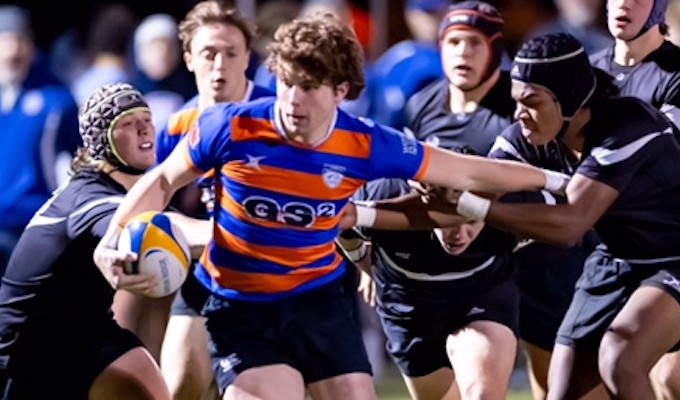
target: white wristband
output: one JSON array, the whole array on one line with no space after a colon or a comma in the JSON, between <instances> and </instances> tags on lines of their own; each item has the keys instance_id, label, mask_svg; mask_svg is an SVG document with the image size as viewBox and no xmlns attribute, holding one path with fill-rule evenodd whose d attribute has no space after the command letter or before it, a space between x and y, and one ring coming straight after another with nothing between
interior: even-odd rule
<instances>
[{"instance_id":1,"label":"white wristband","mask_svg":"<svg viewBox=\"0 0 680 400\"><path fill-rule=\"evenodd\" d=\"M484 221L486 217L491 204L490 200L480 197L469 192L467 191L462 193L457 202L457 206L456 210L459 215L478 221Z\"/></svg>"},{"instance_id":2,"label":"white wristband","mask_svg":"<svg viewBox=\"0 0 680 400\"><path fill-rule=\"evenodd\" d=\"M545 176L545 182L544 189L552 193L561 195L565 194L566 188L569 181L571 177L566 174L554 171L544 169L543 172Z\"/></svg>"},{"instance_id":3,"label":"white wristband","mask_svg":"<svg viewBox=\"0 0 680 400\"><path fill-rule=\"evenodd\" d=\"M348 258L353 262L357 262L363 259L367 254L368 246L366 242L362 241L360 246L357 248L353 250L346 250L345 252Z\"/></svg>"},{"instance_id":4,"label":"white wristband","mask_svg":"<svg viewBox=\"0 0 680 400\"><path fill-rule=\"evenodd\" d=\"M375 208L366 205L360 204L355 203L356 215L356 219L355 226L362 227L372 227L375 223L377 215L377 212Z\"/></svg>"}]
</instances>

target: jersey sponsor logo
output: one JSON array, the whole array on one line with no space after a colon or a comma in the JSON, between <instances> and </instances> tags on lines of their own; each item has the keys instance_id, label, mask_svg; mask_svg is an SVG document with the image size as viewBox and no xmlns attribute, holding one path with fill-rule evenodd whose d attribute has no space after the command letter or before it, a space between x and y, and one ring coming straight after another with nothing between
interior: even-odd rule
<instances>
[{"instance_id":1,"label":"jersey sponsor logo","mask_svg":"<svg viewBox=\"0 0 680 400\"><path fill-rule=\"evenodd\" d=\"M518 65L515 65L511 70L511 77L514 78L520 77L520 70Z\"/></svg>"},{"instance_id":2,"label":"jersey sponsor logo","mask_svg":"<svg viewBox=\"0 0 680 400\"><path fill-rule=\"evenodd\" d=\"M244 208L251 217L290 225L298 227L309 227L313 225L317 217L325 217L332 218L336 216L336 208L334 203L326 202L318 204L316 207L302 202L289 202L282 205L274 199L263 196L250 196L243 201Z\"/></svg>"},{"instance_id":3,"label":"jersey sponsor logo","mask_svg":"<svg viewBox=\"0 0 680 400\"><path fill-rule=\"evenodd\" d=\"M324 182L326 186L332 189L339 187L342 182L344 175L345 168L342 166L328 164L324 164L322 171L322 177Z\"/></svg>"},{"instance_id":4,"label":"jersey sponsor logo","mask_svg":"<svg viewBox=\"0 0 680 400\"><path fill-rule=\"evenodd\" d=\"M448 20L450 24L463 24L470 25L471 16L470 16L466 14L455 14L451 16L450 16Z\"/></svg>"},{"instance_id":5,"label":"jersey sponsor logo","mask_svg":"<svg viewBox=\"0 0 680 400\"><path fill-rule=\"evenodd\" d=\"M197 123L196 123L194 124L193 124L188 134L188 140L189 144L192 149L195 149L198 144L200 141L200 131Z\"/></svg>"},{"instance_id":6,"label":"jersey sponsor logo","mask_svg":"<svg viewBox=\"0 0 680 400\"><path fill-rule=\"evenodd\" d=\"M232 370L237 366L242 363L242 360L234 353L231 354L223 358L219 361L220 368L221 368L224 373L228 372Z\"/></svg>"}]
</instances>

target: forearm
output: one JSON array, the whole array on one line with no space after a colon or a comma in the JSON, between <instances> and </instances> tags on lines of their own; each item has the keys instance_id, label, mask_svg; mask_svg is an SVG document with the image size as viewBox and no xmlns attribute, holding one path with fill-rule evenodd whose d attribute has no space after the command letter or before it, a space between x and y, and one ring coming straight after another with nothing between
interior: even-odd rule
<instances>
[{"instance_id":1,"label":"forearm","mask_svg":"<svg viewBox=\"0 0 680 400\"><path fill-rule=\"evenodd\" d=\"M163 176L158 168L147 173L135 183L125 196L123 201L118 207L112 218L108 229L101 241L109 247L115 248L118 236L121 230L131 218L143 212L150 211L162 211L167 207L175 190L169 190L170 186Z\"/></svg>"},{"instance_id":2,"label":"forearm","mask_svg":"<svg viewBox=\"0 0 680 400\"><path fill-rule=\"evenodd\" d=\"M528 190L536 190L545 189L555 193L563 193L569 179L566 175L541 169L524 163L509 160L491 159L485 157L459 154L449 152L439 149L433 149L432 156L424 181L461 190L498 194Z\"/></svg>"},{"instance_id":3,"label":"forearm","mask_svg":"<svg viewBox=\"0 0 680 400\"><path fill-rule=\"evenodd\" d=\"M575 221L576 217L568 213L565 206L538 204L512 204L494 201L490 206L485 220L488 224L522 237L530 238L547 243L569 247L575 245L585 233Z\"/></svg>"},{"instance_id":4,"label":"forearm","mask_svg":"<svg viewBox=\"0 0 680 400\"><path fill-rule=\"evenodd\" d=\"M346 256L356 267L365 272L370 274L371 263L370 248L371 244L363 239L361 238L349 238L338 236L337 243Z\"/></svg>"},{"instance_id":5,"label":"forearm","mask_svg":"<svg viewBox=\"0 0 680 400\"><path fill-rule=\"evenodd\" d=\"M428 229L458 225L467 219L456 214L456 209L455 205L448 203L440 203L434 204L424 203L417 195L417 199L409 198L401 198L375 202L376 214L375 224L371 227L375 229L392 230L415 230Z\"/></svg>"}]
</instances>

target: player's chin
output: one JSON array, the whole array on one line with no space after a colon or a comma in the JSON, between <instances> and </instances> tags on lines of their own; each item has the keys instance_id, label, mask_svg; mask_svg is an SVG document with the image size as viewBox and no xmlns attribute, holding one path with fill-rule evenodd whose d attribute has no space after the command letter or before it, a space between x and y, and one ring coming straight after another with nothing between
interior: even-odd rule
<instances>
[{"instance_id":1,"label":"player's chin","mask_svg":"<svg viewBox=\"0 0 680 400\"><path fill-rule=\"evenodd\" d=\"M444 247L444 251L448 254L454 256L458 256L463 253L466 249L468 245L448 245Z\"/></svg>"},{"instance_id":2,"label":"player's chin","mask_svg":"<svg viewBox=\"0 0 680 400\"><path fill-rule=\"evenodd\" d=\"M155 152L139 156L134 162L129 162L130 166L136 169L142 170L144 171L150 168L155 165L156 159Z\"/></svg>"},{"instance_id":3,"label":"player's chin","mask_svg":"<svg viewBox=\"0 0 680 400\"><path fill-rule=\"evenodd\" d=\"M537 131L527 129L527 130L523 129L522 132L523 135L530 144L536 146L541 146L545 145L551 141L552 139L544 135Z\"/></svg>"}]
</instances>

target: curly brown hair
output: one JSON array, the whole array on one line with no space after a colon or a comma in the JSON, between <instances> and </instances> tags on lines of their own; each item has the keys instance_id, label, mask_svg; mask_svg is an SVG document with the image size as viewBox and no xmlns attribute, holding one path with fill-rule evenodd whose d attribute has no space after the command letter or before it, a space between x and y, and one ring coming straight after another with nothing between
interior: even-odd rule
<instances>
[{"instance_id":1,"label":"curly brown hair","mask_svg":"<svg viewBox=\"0 0 680 400\"><path fill-rule=\"evenodd\" d=\"M217 0L202 0L195 5L186 15L179 25L179 37L182 42L183 51L190 52L191 44L196 32L199 27L211 24L221 24L232 25L243 33L245 40L246 48L250 50L255 33L245 18L240 14L238 10L229 3L225 1Z\"/></svg>"},{"instance_id":2,"label":"curly brown hair","mask_svg":"<svg viewBox=\"0 0 680 400\"><path fill-rule=\"evenodd\" d=\"M328 84L334 88L346 81L350 86L347 99L356 99L365 85L363 50L352 28L330 13L316 13L306 17L294 20L279 27L274 35L274 39L268 47L269 54L265 62L270 71L281 81L292 84L298 84L302 82L312 82L319 85ZM288 64L289 68L285 68L282 64Z\"/></svg>"}]
</instances>

